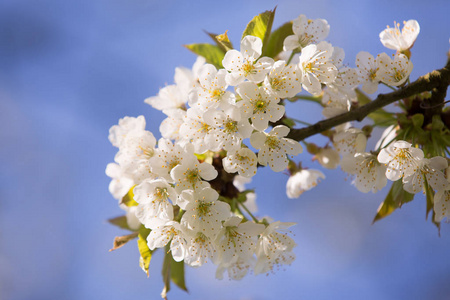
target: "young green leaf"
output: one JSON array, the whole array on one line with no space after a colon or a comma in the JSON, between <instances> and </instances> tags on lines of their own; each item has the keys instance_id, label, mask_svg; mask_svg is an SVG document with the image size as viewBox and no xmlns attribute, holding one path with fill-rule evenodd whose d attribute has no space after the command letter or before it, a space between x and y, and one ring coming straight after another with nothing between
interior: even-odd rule
<instances>
[{"instance_id":1,"label":"young green leaf","mask_svg":"<svg viewBox=\"0 0 450 300\"><path fill-rule=\"evenodd\" d=\"M135 186L134 186L132 187L131 187L127 194L123 197L120 204L124 204L129 207L136 206L139 204L134 200L134 195L133 190Z\"/></svg>"},{"instance_id":2,"label":"young green leaf","mask_svg":"<svg viewBox=\"0 0 450 300\"><path fill-rule=\"evenodd\" d=\"M227 31L225 31L225 33L219 35L205 31L214 41L217 45L222 51L226 52L234 48L233 47L233 46L227 35Z\"/></svg>"},{"instance_id":3,"label":"young green leaf","mask_svg":"<svg viewBox=\"0 0 450 300\"><path fill-rule=\"evenodd\" d=\"M373 223L391 214L395 210L400 207L404 204L413 200L414 194L407 193L403 188L403 184L401 180L393 182L390 190L383 203L381 204L373 221Z\"/></svg>"},{"instance_id":4,"label":"young green leaf","mask_svg":"<svg viewBox=\"0 0 450 300\"><path fill-rule=\"evenodd\" d=\"M256 16L248 23L246 28L243 33L242 40L245 36L249 35L253 36L258 37L262 40L263 46L262 53L265 53L265 49L267 46L275 14L276 6L273 11L266 11Z\"/></svg>"},{"instance_id":5,"label":"young green leaf","mask_svg":"<svg viewBox=\"0 0 450 300\"><path fill-rule=\"evenodd\" d=\"M275 58L279 53L283 51L283 44L284 40L287 36L292 35L294 34L292 28L292 21L291 21L284 24L278 28L270 34L268 42L264 52L263 53L264 56L269 56L267 57Z\"/></svg>"},{"instance_id":6,"label":"young green leaf","mask_svg":"<svg viewBox=\"0 0 450 300\"><path fill-rule=\"evenodd\" d=\"M223 68L222 63L225 53L222 49L215 45L204 43L202 44L195 44L185 45L185 47L194 53L205 58L208 63L212 64L217 68Z\"/></svg>"},{"instance_id":7,"label":"young green leaf","mask_svg":"<svg viewBox=\"0 0 450 300\"><path fill-rule=\"evenodd\" d=\"M138 239L137 244L138 242L138 248L141 256L140 257L140 265L144 272L149 276L149 267L152 255L154 251L150 250L147 244L147 237L151 230L144 227L142 225L140 231L139 229Z\"/></svg>"},{"instance_id":8,"label":"young green leaf","mask_svg":"<svg viewBox=\"0 0 450 300\"><path fill-rule=\"evenodd\" d=\"M127 235L115 237L113 245L113 248L109 250L110 252L117 249L121 247L127 243L131 240L136 238L138 236L138 232L134 232L132 233Z\"/></svg>"}]
</instances>

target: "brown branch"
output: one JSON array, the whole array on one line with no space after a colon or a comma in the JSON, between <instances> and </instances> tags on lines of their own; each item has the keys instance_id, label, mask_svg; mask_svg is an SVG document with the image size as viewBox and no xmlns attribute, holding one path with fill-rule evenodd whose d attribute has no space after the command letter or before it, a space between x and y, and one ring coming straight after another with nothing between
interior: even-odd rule
<instances>
[{"instance_id":1,"label":"brown branch","mask_svg":"<svg viewBox=\"0 0 450 300\"><path fill-rule=\"evenodd\" d=\"M442 93L442 90L450 85L450 60L444 68L437 70L435 70L423 76L419 77L416 81L388 94L379 94L375 100L363 106L337 116L318 122L317 123L307 127L299 129L292 129L287 137L299 141L332 128L341 124L352 121L362 121L368 114L397 101L427 91L431 91L434 89L439 89L439 95L445 97L445 93ZM442 97L441 102L445 101Z\"/></svg>"}]
</instances>

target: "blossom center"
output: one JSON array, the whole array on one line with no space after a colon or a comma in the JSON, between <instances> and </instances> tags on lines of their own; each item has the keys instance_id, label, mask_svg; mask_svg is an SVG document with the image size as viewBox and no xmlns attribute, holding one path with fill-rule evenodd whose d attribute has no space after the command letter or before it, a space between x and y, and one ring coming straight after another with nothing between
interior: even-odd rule
<instances>
[{"instance_id":1,"label":"blossom center","mask_svg":"<svg viewBox=\"0 0 450 300\"><path fill-rule=\"evenodd\" d=\"M280 145L280 141L277 137L273 136L267 136L265 143L270 149L281 149Z\"/></svg>"}]
</instances>

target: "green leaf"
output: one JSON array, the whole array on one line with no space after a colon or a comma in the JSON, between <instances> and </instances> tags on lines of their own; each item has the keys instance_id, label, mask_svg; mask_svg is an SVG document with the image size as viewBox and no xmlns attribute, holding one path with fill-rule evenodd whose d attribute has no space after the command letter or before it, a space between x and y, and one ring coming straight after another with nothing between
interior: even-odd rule
<instances>
[{"instance_id":1,"label":"green leaf","mask_svg":"<svg viewBox=\"0 0 450 300\"><path fill-rule=\"evenodd\" d=\"M121 216L120 216L106 220L110 223L122 229L125 229L131 231L136 231L136 230L131 229L128 225L127 219L125 215Z\"/></svg>"},{"instance_id":2,"label":"green leaf","mask_svg":"<svg viewBox=\"0 0 450 300\"><path fill-rule=\"evenodd\" d=\"M170 276L172 281L173 282L181 289L185 291L188 291L185 283L184 262L185 261L177 262L172 258L171 265L171 272ZM169 257L172 257L171 253Z\"/></svg>"},{"instance_id":3,"label":"green leaf","mask_svg":"<svg viewBox=\"0 0 450 300\"><path fill-rule=\"evenodd\" d=\"M413 200L415 194L410 194L403 189L403 185L402 180L396 180L392 185L390 190L383 203L381 204L373 221L373 223L391 214L395 210L400 207L404 204Z\"/></svg>"},{"instance_id":4,"label":"green leaf","mask_svg":"<svg viewBox=\"0 0 450 300\"><path fill-rule=\"evenodd\" d=\"M185 47L194 53L205 58L208 63L212 64L217 68L223 68L222 63L225 53L222 49L215 45L204 43L202 44L195 44L185 45Z\"/></svg>"},{"instance_id":5,"label":"green leaf","mask_svg":"<svg viewBox=\"0 0 450 300\"><path fill-rule=\"evenodd\" d=\"M418 128L422 128L424 120L424 115L420 113L416 114L414 114L411 118L412 122L414 127Z\"/></svg>"},{"instance_id":6,"label":"green leaf","mask_svg":"<svg viewBox=\"0 0 450 300\"><path fill-rule=\"evenodd\" d=\"M256 16L248 23L246 28L243 33L242 40L245 36L249 35L253 36L258 37L262 40L263 46L262 53L265 53L265 49L267 46L268 40L270 35L273 22L276 9L276 6L273 11L266 11Z\"/></svg>"},{"instance_id":7,"label":"green leaf","mask_svg":"<svg viewBox=\"0 0 450 300\"><path fill-rule=\"evenodd\" d=\"M127 243L131 240L136 238L138 236L138 232L134 232L132 233L127 235L115 237L113 245L113 248L109 250L110 252L117 249L121 247Z\"/></svg>"},{"instance_id":8,"label":"green leaf","mask_svg":"<svg viewBox=\"0 0 450 300\"><path fill-rule=\"evenodd\" d=\"M140 265L143 271L149 276L149 267L152 256L152 253L155 251L150 250L147 244L147 237L149 234L151 230L141 226L141 227L138 234L138 248L141 256L140 257Z\"/></svg>"},{"instance_id":9,"label":"green leaf","mask_svg":"<svg viewBox=\"0 0 450 300\"><path fill-rule=\"evenodd\" d=\"M284 118L281 120L283 124L284 124L290 128L293 128L295 125L296 124L294 120L286 117L287 118Z\"/></svg>"},{"instance_id":10,"label":"green leaf","mask_svg":"<svg viewBox=\"0 0 450 300\"><path fill-rule=\"evenodd\" d=\"M215 42L220 49L224 52L234 49L232 44L228 37L227 32L226 30L225 33L219 35L205 31Z\"/></svg>"},{"instance_id":11,"label":"green leaf","mask_svg":"<svg viewBox=\"0 0 450 300\"><path fill-rule=\"evenodd\" d=\"M167 244L165 248L165 254L163 263L162 274L164 284L164 288L161 296L164 298L170 290L170 283L171 281L184 291L188 291L186 287L185 280L184 265L184 261L178 262L175 261L170 251L170 244Z\"/></svg>"},{"instance_id":12,"label":"green leaf","mask_svg":"<svg viewBox=\"0 0 450 300\"><path fill-rule=\"evenodd\" d=\"M292 35L294 34L292 28L292 21L291 21L284 24L277 29L271 33L268 41L267 46L263 55L268 57L275 58L279 53L283 51L283 44L284 40L287 36Z\"/></svg>"},{"instance_id":13,"label":"green leaf","mask_svg":"<svg viewBox=\"0 0 450 300\"><path fill-rule=\"evenodd\" d=\"M355 90L359 104L364 105L369 103L372 102L372 99L368 97L365 93L360 90L361 89L356 88Z\"/></svg>"},{"instance_id":14,"label":"green leaf","mask_svg":"<svg viewBox=\"0 0 450 300\"><path fill-rule=\"evenodd\" d=\"M134 195L133 190L136 185L132 186L134 187L131 187L127 194L123 197L120 203L123 204L124 204L129 207L136 206L138 206L138 204L134 199Z\"/></svg>"}]
</instances>

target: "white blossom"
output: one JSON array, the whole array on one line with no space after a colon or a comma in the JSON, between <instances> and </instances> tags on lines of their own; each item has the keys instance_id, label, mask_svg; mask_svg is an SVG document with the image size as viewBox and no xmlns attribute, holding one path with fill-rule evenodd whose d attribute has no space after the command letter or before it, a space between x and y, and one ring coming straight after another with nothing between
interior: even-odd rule
<instances>
[{"instance_id":1,"label":"white blossom","mask_svg":"<svg viewBox=\"0 0 450 300\"><path fill-rule=\"evenodd\" d=\"M424 176L428 184L433 190L443 190L447 188L449 184L444 174L441 170L446 169L448 165L447 159L439 156L430 159L422 158L418 163L418 167L416 171L412 174L406 177L403 177L403 188L408 192L414 194L424 190Z\"/></svg>"},{"instance_id":2,"label":"white blossom","mask_svg":"<svg viewBox=\"0 0 450 300\"><path fill-rule=\"evenodd\" d=\"M157 227L153 228L147 238L147 242L150 250L154 250L156 248L163 248L171 241L170 250L174 260L178 262L183 260L187 253L187 246L185 230L178 222L173 221L169 221L164 223Z\"/></svg>"},{"instance_id":3,"label":"white blossom","mask_svg":"<svg viewBox=\"0 0 450 300\"><path fill-rule=\"evenodd\" d=\"M263 132L254 132L250 138L251 145L255 148L260 150L258 154L258 162L262 165L266 166L268 164L274 172L279 172L287 168L288 162L287 155L297 155L302 152L302 148L300 144L292 139L284 138L289 132L289 128L283 125L278 125L271 130L268 134Z\"/></svg>"},{"instance_id":4,"label":"white blossom","mask_svg":"<svg viewBox=\"0 0 450 300\"><path fill-rule=\"evenodd\" d=\"M361 129L352 127L347 129L343 131L337 132L333 137L333 144L335 148L343 157L347 155L353 155L357 153L364 152L366 147L367 141L367 136L363 133Z\"/></svg>"},{"instance_id":5,"label":"white blossom","mask_svg":"<svg viewBox=\"0 0 450 300\"><path fill-rule=\"evenodd\" d=\"M357 54L355 63L357 67L357 73L359 77L359 81L362 85L362 90L367 93L372 94L376 92L378 88L378 85L380 80L378 74L379 66L380 62L378 58L374 59L374 58L369 52L362 51Z\"/></svg>"},{"instance_id":6,"label":"white blossom","mask_svg":"<svg viewBox=\"0 0 450 300\"><path fill-rule=\"evenodd\" d=\"M289 199L298 198L302 193L311 189L315 187L319 183L321 179L325 179L325 175L321 171L312 169L303 169L290 176L286 185L286 192Z\"/></svg>"},{"instance_id":7,"label":"white blossom","mask_svg":"<svg viewBox=\"0 0 450 300\"><path fill-rule=\"evenodd\" d=\"M446 217L448 222L450 219L450 188L448 187L445 189L441 189L437 191L434 197L434 203L435 221L437 222L441 222Z\"/></svg>"},{"instance_id":8,"label":"white blossom","mask_svg":"<svg viewBox=\"0 0 450 300\"><path fill-rule=\"evenodd\" d=\"M226 157L223 158L223 166L226 172L233 173L238 172L241 176L249 178L255 175L257 171L257 158L255 153L251 150L247 148L241 148L232 152L228 152Z\"/></svg>"},{"instance_id":9,"label":"white blossom","mask_svg":"<svg viewBox=\"0 0 450 300\"><path fill-rule=\"evenodd\" d=\"M187 238L187 251L184 260L185 263L193 267L198 267L204 265L210 259L215 265L217 262L217 253L216 246L213 241L213 239L205 235L201 232L190 233L190 237Z\"/></svg>"},{"instance_id":10,"label":"white blossom","mask_svg":"<svg viewBox=\"0 0 450 300\"><path fill-rule=\"evenodd\" d=\"M255 84L251 82L244 82L238 86L236 90L242 99L239 103L241 109L247 117L251 119L252 124L255 129L262 131L266 129L269 121L275 122L282 118L285 112L284 106L278 104L280 99L267 92L267 89L263 87L259 87Z\"/></svg>"},{"instance_id":11,"label":"white blossom","mask_svg":"<svg viewBox=\"0 0 450 300\"><path fill-rule=\"evenodd\" d=\"M314 157L324 168L331 169L335 169L339 165L340 159L339 153L334 149L330 147L323 147L325 148L320 148L319 151Z\"/></svg>"},{"instance_id":12,"label":"white blossom","mask_svg":"<svg viewBox=\"0 0 450 300\"><path fill-rule=\"evenodd\" d=\"M365 152L361 153L357 153L344 156L341 162L341 166L342 170L357 177L352 182L355 186L360 192L367 193L371 191L375 193L383 188L387 184L386 171L386 167L384 164L380 164L377 160L377 157L370 153Z\"/></svg>"},{"instance_id":13,"label":"white blossom","mask_svg":"<svg viewBox=\"0 0 450 300\"><path fill-rule=\"evenodd\" d=\"M236 50L230 50L226 53L222 63L225 69L229 72L226 76L226 82L230 85L235 86L241 83L246 79L252 82L257 83L263 81L265 76L269 71L273 64L273 59L268 57L260 57L262 53L262 42L260 38L252 36L247 36L242 39L240 46L240 52Z\"/></svg>"},{"instance_id":14,"label":"white blossom","mask_svg":"<svg viewBox=\"0 0 450 300\"><path fill-rule=\"evenodd\" d=\"M132 117L125 117L119 120L118 124L111 127L109 131L109 139L113 146L120 147L123 141L130 132L137 131L141 131L145 130L146 123L144 116L141 115L136 118Z\"/></svg>"},{"instance_id":15,"label":"white blossom","mask_svg":"<svg viewBox=\"0 0 450 300\"><path fill-rule=\"evenodd\" d=\"M284 51L290 51L299 48L301 49L311 44L315 44L325 39L328 35L330 27L327 21L323 19L317 19L313 20L307 19L306 15L301 15L293 21L293 27L292 27L294 34L287 37L284 41L284 45L283 47Z\"/></svg>"},{"instance_id":16,"label":"white blossom","mask_svg":"<svg viewBox=\"0 0 450 300\"><path fill-rule=\"evenodd\" d=\"M305 90L314 95L318 95L322 90L321 83L332 83L336 78L338 72L336 66L334 66L330 60L333 52L333 49L332 45L326 42L322 42L317 45L313 44L306 46L302 51L300 57L300 61L298 65L300 72L302 86Z\"/></svg>"},{"instance_id":17,"label":"white blossom","mask_svg":"<svg viewBox=\"0 0 450 300\"><path fill-rule=\"evenodd\" d=\"M297 70L297 66L292 64L286 66L286 62L284 60L280 60L275 62L272 68L266 77L264 81L264 86L272 93L278 98L289 98L294 96L301 91L301 83L300 78L298 75L299 71Z\"/></svg>"},{"instance_id":18,"label":"white blossom","mask_svg":"<svg viewBox=\"0 0 450 300\"><path fill-rule=\"evenodd\" d=\"M424 158L424 154L422 150L418 148L413 147L410 143L400 140L393 143L387 147L381 150L378 156L378 161L381 163L386 164L387 168L386 172L386 176L390 181L395 181L405 176L411 175L415 173L419 167L419 161Z\"/></svg>"},{"instance_id":19,"label":"white blossom","mask_svg":"<svg viewBox=\"0 0 450 300\"><path fill-rule=\"evenodd\" d=\"M387 29L383 30L379 35L381 43L387 48L401 52L410 49L413 45L420 31L420 26L416 20L410 20L403 23L403 27L400 32L400 24L394 21L394 27L392 28L388 26Z\"/></svg>"},{"instance_id":20,"label":"white blossom","mask_svg":"<svg viewBox=\"0 0 450 300\"><path fill-rule=\"evenodd\" d=\"M395 54L393 61L386 53L378 54L377 60L379 61L379 69L377 73L378 78L384 83L390 86L399 86L403 84L408 79L411 72L413 68L413 65L406 55L402 54Z\"/></svg>"}]
</instances>

